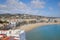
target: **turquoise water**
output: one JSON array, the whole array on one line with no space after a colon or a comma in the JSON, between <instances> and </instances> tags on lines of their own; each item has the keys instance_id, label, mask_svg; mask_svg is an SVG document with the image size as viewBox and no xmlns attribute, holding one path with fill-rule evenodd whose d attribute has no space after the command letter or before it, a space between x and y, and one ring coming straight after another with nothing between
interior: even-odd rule
<instances>
[{"instance_id":1,"label":"turquoise water","mask_svg":"<svg viewBox=\"0 0 60 40\"><path fill-rule=\"evenodd\" d=\"M60 40L60 25L56 24L52 25L48 25L36 28L26 33L26 39L29 40Z\"/></svg>"}]
</instances>

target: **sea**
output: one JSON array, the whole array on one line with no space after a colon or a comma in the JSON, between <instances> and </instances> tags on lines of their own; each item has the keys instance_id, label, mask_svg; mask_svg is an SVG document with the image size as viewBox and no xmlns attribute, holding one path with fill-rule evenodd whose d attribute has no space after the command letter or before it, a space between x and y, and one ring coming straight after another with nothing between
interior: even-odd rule
<instances>
[{"instance_id":1,"label":"sea","mask_svg":"<svg viewBox=\"0 0 60 40\"><path fill-rule=\"evenodd\" d=\"M30 31L26 32L26 40L60 40L60 24L52 24L48 25L40 26Z\"/></svg>"}]
</instances>

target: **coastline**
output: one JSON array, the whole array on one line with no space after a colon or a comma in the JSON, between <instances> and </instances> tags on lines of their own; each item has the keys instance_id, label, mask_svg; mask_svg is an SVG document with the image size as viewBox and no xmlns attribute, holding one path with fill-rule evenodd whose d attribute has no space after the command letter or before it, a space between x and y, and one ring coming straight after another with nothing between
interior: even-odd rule
<instances>
[{"instance_id":1,"label":"coastline","mask_svg":"<svg viewBox=\"0 0 60 40\"><path fill-rule=\"evenodd\" d=\"M60 24L60 23L36 23L34 24L29 24L18 27L17 29L25 30L27 32L31 30L40 26L40 27L45 25L54 24Z\"/></svg>"}]
</instances>

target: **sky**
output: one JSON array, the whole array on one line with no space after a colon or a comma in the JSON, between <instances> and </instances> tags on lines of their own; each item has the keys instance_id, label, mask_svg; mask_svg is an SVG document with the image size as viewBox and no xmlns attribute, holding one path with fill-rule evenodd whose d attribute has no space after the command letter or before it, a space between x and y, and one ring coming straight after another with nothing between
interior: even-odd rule
<instances>
[{"instance_id":1,"label":"sky","mask_svg":"<svg viewBox=\"0 0 60 40\"><path fill-rule=\"evenodd\" d=\"M13 14L20 13L21 14L25 14L38 15L42 16L55 17L60 17L60 0L0 0L0 14L8 13Z\"/></svg>"}]
</instances>

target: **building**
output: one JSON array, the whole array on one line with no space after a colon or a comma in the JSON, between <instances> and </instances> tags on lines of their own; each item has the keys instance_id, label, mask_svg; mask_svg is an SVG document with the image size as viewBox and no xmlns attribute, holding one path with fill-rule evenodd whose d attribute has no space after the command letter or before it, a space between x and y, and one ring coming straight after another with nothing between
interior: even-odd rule
<instances>
[{"instance_id":1,"label":"building","mask_svg":"<svg viewBox=\"0 0 60 40\"><path fill-rule=\"evenodd\" d=\"M0 31L0 40L2 37L3 39L5 38L6 39L8 40L8 37L9 37L9 40L27 40L25 39L25 33L24 30L2 30ZM5 37L4 36L5 36ZM4 38L3 37L4 37Z\"/></svg>"}]
</instances>

